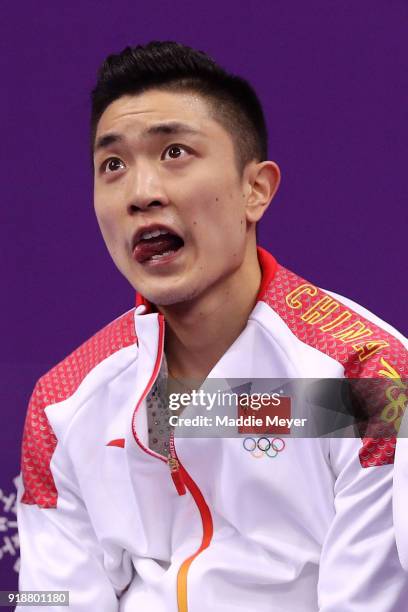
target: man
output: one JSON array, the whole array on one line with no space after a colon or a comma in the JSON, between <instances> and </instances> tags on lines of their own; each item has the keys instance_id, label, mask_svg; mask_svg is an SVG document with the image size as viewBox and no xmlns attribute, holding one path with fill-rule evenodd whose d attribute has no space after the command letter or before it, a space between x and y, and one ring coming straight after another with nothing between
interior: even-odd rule
<instances>
[{"instance_id":1,"label":"man","mask_svg":"<svg viewBox=\"0 0 408 612\"><path fill-rule=\"evenodd\" d=\"M408 581L398 559L392 526L391 489L394 438L346 438L246 437L173 437L166 398L171 389L194 391L207 379L274 379L400 376L407 357L397 332L355 303L321 290L280 266L272 256L256 246L256 226L277 190L280 177L279 167L267 158L267 137L262 108L248 83L225 72L204 54L175 43L153 43L110 56L101 68L93 95L92 120L96 215L108 249L118 268L137 291L137 308L119 317L38 381L27 414L22 457L23 483L18 511L22 559L20 589L70 590L70 604L74 611L200 611L214 610L343 612L373 609L379 612L404 609Z\"/></svg>"}]
</instances>

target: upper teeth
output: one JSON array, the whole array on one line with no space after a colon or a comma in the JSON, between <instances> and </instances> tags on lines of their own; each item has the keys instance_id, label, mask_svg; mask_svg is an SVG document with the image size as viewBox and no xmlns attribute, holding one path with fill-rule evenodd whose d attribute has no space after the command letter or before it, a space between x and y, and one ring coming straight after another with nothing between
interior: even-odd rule
<instances>
[{"instance_id":1,"label":"upper teeth","mask_svg":"<svg viewBox=\"0 0 408 612\"><path fill-rule=\"evenodd\" d=\"M169 232L166 230L159 230L159 229L152 232L145 232L141 235L140 239L149 239L153 237L157 237L160 235L168 234Z\"/></svg>"}]
</instances>

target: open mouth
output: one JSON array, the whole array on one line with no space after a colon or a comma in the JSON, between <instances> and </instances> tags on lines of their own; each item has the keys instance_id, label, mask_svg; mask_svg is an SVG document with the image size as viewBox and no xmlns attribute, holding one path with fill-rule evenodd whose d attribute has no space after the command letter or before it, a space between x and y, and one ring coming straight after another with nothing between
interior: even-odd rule
<instances>
[{"instance_id":1,"label":"open mouth","mask_svg":"<svg viewBox=\"0 0 408 612\"><path fill-rule=\"evenodd\" d=\"M133 256L138 263L143 263L163 260L174 255L179 250L184 246L184 242L182 238L168 229L157 229L145 231L137 236L133 252Z\"/></svg>"}]
</instances>

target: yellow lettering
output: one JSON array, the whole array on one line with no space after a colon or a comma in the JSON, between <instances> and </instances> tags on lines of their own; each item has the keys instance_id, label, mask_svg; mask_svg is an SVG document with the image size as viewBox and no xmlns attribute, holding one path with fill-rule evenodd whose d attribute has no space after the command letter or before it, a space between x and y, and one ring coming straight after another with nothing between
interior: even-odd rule
<instances>
[{"instance_id":1,"label":"yellow lettering","mask_svg":"<svg viewBox=\"0 0 408 612\"><path fill-rule=\"evenodd\" d=\"M373 333L364 323L358 320L344 329L337 332L333 334L332 333L333 337L337 338L344 342L349 342L369 336Z\"/></svg>"},{"instance_id":2,"label":"yellow lettering","mask_svg":"<svg viewBox=\"0 0 408 612\"><path fill-rule=\"evenodd\" d=\"M408 398L405 394L401 393L400 392L399 385L395 384L386 389L385 394L387 398L393 405L395 404L399 409L403 409L406 403ZM394 389L396 389L398 394L395 398L393 394Z\"/></svg>"},{"instance_id":3,"label":"yellow lettering","mask_svg":"<svg viewBox=\"0 0 408 612\"><path fill-rule=\"evenodd\" d=\"M385 394L389 402L384 408L381 414L382 420L389 423L395 421L394 425L396 430L399 430L400 423L405 410L408 399L407 395L404 393L400 393L400 389L398 384L394 384L386 389ZM393 391L395 389L397 390L398 396L394 398Z\"/></svg>"},{"instance_id":4,"label":"yellow lettering","mask_svg":"<svg viewBox=\"0 0 408 612\"><path fill-rule=\"evenodd\" d=\"M400 379L401 377L394 367L392 366L382 357L380 360L382 366L386 369L382 370L384 369L379 370L379 375L389 378L393 379L395 378Z\"/></svg>"},{"instance_id":5,"label":"yellow lettering","mask_svg":"<svg viewBox=\"0 0 408 612\"><path fill-rule=\"evenodd\" d=\"M386 405L382 411L381 414L381 419L385 422L389 423L395 421L399 416L399 412L398 407L393 403L389 403L391 404Z\"/></svg>"},{"instance_id":6,"label":"yellow lettering","mask_svg":"<svg viewBox=\"0 0 408 612\"><path fill-rule=\"evenodd\" d=\"M401 390L406 391L407 387L403 382L400 375L392 365L390 364L382 357L380 362L384 369L379 370L379 375L383 377L388 378L394 381L394 384L389 387L385 390L385 394L389 402L382 411L381 415L381 419L386 422L390 422L394 421L394 429L398 432L400 427L403 415L406 409L406 405L408 400L406 393L400 393ZM398 395L395 398L393 392L395 389Z\"/></svg>"},{"instance_id":7,"label":"yellow lettering","mask_svg":"<svg viewBox=\"0 0 408 612\"><path fill-rule=\"evenodd\" d=\"M286 301L287 305L291 308L298 309L302 307L302 302L298 298L304 293L311 296L315 296L318 292L317 288L311 285L307 284L303 284L298 287L291 292L286 296Z\"/></svg>"},{"instance_id":8,"label":"yellow lettering","mask_svg":"<svg viewBox=\"0 0 408 612\"><path fill-rule=\"evenodd\" d=\"M354 350L359 354L359 361L363 362L377 352L390 345L386 341L380 340L375 340L365 343L352 345Z\"/></svg>"},{"instance_id":9,"label":"yellow lettering","mask_svg":"<svg viewBox=\"0 0 408 612\"><path fill-rule=\"evenodd\" d=\"M324 332L329 331L337 327L350 319L352 315L349 311L344 311L337 317L332 321L320 327L320 330Z\"/></svg>"},{"instance_id":10,"label":"yellow lettering","mask_svg":"<svg viewBox=\"0 0 408 612\"><path fill-rule=\"evenodd\" d=\"M320 322L328 316L335 310L339 308L339 304L331 296L325 296L316 303L302 315L301 319L311 324L315 324L318 322Z\"/></svg>"}]
</instances>

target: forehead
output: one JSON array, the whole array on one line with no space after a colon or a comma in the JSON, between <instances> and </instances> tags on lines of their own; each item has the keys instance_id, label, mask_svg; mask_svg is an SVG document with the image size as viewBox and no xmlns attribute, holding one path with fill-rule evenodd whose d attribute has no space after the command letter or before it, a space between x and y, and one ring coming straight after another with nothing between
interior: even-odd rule
<instances>
[{"instance_id":1,"label":"forehead","mask_svg":"<svg viewBox=\"0 0 408 612\"><path fill-rule=\"evenodd\" d=\"M104 111L97 125L96 140L107 133L112 132L122 132L126 133L130 131L136 136L141 135L156 124L173 122L180 123L190 127L195 131L199 132L202 137L217 141L221 144L232 144L232 139L224 127L211 116L210 103L203 99L200 95L193 92L173 92L158 90L149 90L146 92L135 95L125 95L112 102Z\"/></svg>"}]
</instances>

